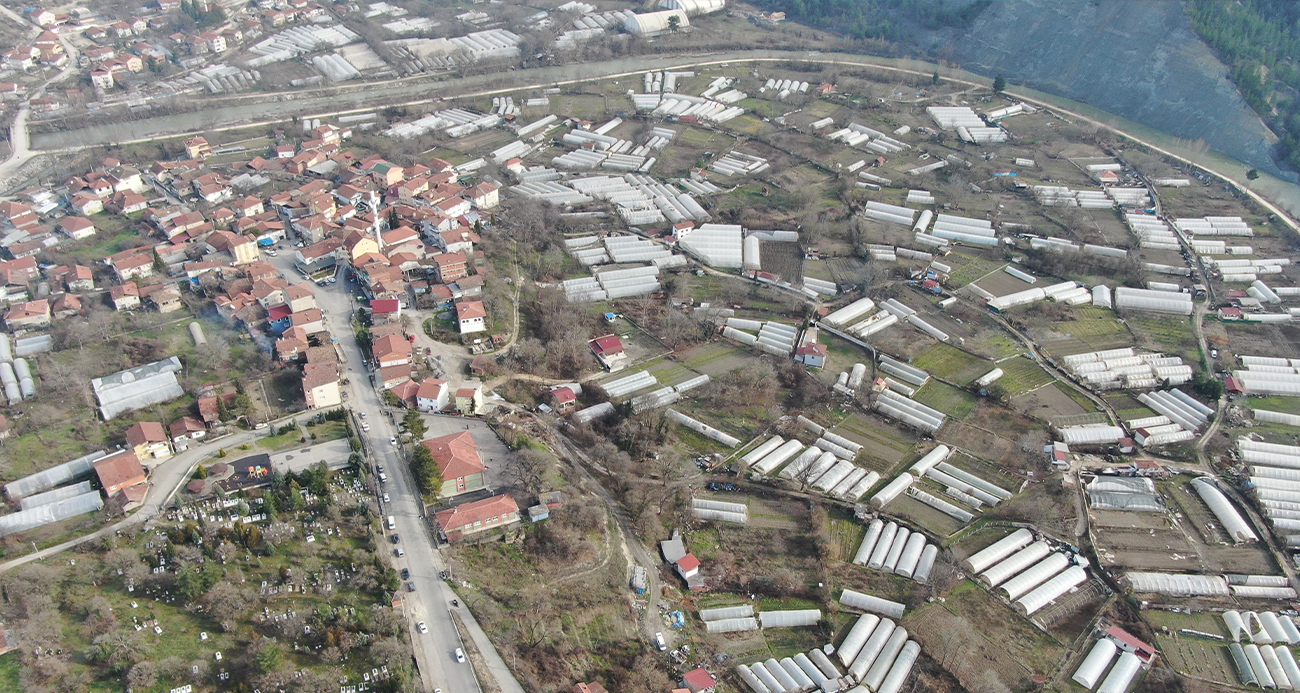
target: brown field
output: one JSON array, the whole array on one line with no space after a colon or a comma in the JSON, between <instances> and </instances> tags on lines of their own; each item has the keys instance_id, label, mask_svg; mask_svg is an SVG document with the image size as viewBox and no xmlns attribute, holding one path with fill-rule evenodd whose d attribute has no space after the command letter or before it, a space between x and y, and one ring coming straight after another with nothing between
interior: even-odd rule
<instances>
[{"instance_id":1,"label":"brown field","mask_svg":"<svg viewBox=\"0 0 1300 693\"><path fill-rule=\"evenodd\" d=\"M1233 323L1227 331L1229 342L1228 350L1233 354L1283 357L1288 358L1300 358L1300 331L1291 326L1267 325L1253 325L1242 323Z\"/></svg>"},{"instance_id":2,"label":"brown field","mask_svg":"<svg viewBox=\"0 0 1300 693\"><path fill-rule=\"evenodd\" d=\"M803 274L803 254L799 244L786 242L760 242L760 249L761 267L762 271L771 273L786 281L797 284L801 281Z\"/></svg>"},{"instance_id":3,"label":"brown field","mask_svg":"<svg viewBox=\"0 0 1300 693\"><path fill-rule=\"evenodd\" d=\"M910 521L913 525L919 526L928 531L932 536L947 537L960 529L963 525L957 520L904 494L890 503L887 507L888 514ZM931 495L942 495L930 489Z\"/></svg>"},{"instance_id":4,"label":"brown field","mask_svg":"<svg viewBox=\"0 0 1300 693\"><path fill-rule=\"evenodd\" d=\"M1039 278L1038 282L1031 284L1010 275L1004 271L998 270L987 275L976 282L979 287L997 296L1001 296L1025 290L1037 286L1053 283L1049 278Z\"/></svg>"},{"instance_id":5,"label":"brown field","mask_svg":"<svg viewBox=\"0 0 1300 693\"><path fill-rule=\"evenodd\" d=\"M983 693L1006 693L1031 689L1033 676L1051 676L1065 652L1065 647L1040 631L968 580L962 583L943 602L925 605L904 618L902 623L922 646L924 652L950 671L967 690Z\"/></svg>"}]
</instances>

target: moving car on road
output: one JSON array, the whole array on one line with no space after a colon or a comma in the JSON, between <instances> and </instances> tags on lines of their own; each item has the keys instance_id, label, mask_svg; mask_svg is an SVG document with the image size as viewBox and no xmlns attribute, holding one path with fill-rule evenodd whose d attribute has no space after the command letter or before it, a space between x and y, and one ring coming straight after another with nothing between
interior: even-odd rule
<instances>
[{"instance_id":1,"label":"moving car on road","mask_svg":"<svg viewBox=\"0 0 1300 693\"><path fill-rule=\"evenodd\" d=\"M454 654L455 658L458 663L465 663L466 659L462 649L457 647Z\"/></svg>"}]
</instances>

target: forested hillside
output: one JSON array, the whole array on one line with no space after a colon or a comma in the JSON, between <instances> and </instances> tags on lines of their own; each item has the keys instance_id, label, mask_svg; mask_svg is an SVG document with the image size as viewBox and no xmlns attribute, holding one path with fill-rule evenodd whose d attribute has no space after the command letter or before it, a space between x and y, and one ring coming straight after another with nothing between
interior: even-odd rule
<instances>
[{"instance_id":1,"label":"forested hillside","mask_svg":"<svg viewBox=\"0 0 1300 693\"><path fill-rule=\"evenodd\" d=\"M1230 78L1238 87L1246 101L1281 138L1279 158L1293 169L1300 170L1300 79L1296 59L1300 51L1300 4L1292 0L1190 0L1188 12L1196 31L1231 69Z\"/></svg>"},{"instance_id":2,"label":"forested hillside","mask_svg":"<svg viewBox=\"0 0 1300 693\"><path fill-rule=\"evenodd\" d=\"M758 3L771 9L786 12L788 19L813 27L845 34L860 39L900 40L907 37L901 25L902 21L910 22L927 29L952 28L964 28L991 4L991 0L769 0Z\"/></svg>"}]
</instances>

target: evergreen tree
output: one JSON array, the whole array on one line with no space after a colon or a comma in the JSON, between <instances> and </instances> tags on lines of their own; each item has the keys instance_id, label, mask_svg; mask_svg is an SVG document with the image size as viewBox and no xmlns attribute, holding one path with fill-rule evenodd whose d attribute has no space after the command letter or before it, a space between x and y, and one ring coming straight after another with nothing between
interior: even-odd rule
<instances>
[{"instance_id":1,"label":"evergreen tree","mask_svg":"<svg viewBox=\"0 0 1300 693\"><path fill-rule=\"evenodd\" d=\"M995 93L1001 94L1005 90L1006 84L1005 78L1000 74L995 77L992 88Z\"/></svg>"}]
</instances>

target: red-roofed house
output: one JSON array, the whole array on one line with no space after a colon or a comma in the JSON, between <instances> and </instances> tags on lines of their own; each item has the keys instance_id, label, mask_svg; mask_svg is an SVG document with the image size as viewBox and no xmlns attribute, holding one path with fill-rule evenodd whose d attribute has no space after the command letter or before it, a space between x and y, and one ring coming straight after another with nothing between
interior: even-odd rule
<instances>
[{"instance_id":1,"label":"red-roofed house","mask_svg":"<svg viewBox=\"0 0 1300 693\"><path fill-rule=\"evenodd\" d=\"M188 416L184 416L169 424L169 434L174 444L192 440L200 439L206 436L206 426L202 421Z\"/></svg>"},{"instance_id":2,"label":"red-roofed house","mask_svg":"<svg viewBox=\"0 0 1300 693\"><path fill-rule=\"evenodd\" d=\"M447 406L449 398L449 387L447 381L434 378L430 378L421 383L416 395L417 407L420 411L431 412L441 411Z\"/></svg>"},{"instance_id":3,"label":"red-roofed house","mask_svg":"<svg viewBox=\"0 0 1300 693\"><path fill-rule=\"evenodd\" d=\"M90 237L96 233L96 229L92 221L84 217L78 216L70 216L60 220L59 229L74 240L78 240Z\"/></svg>"},{"instance_id":4,"label":"red-roofed house","mask_svg":"<svg viewBox=\"0 0 1300 693\"><path fill-rule=\"evenodd\" d=\"M5 321L10 330L48 326L51 322L51 313L48 299L40 299L16 305L8 310L5 314Z\"/></svg>"},{"instance_id":5,"label":"red-roofed house","mask_svg":"<svg viewBox=\"0 0 1300 693\"><path fill-rule=\"evenodd\" d=\"M339 386L340 379L337 366L332 363L309 363L303 366L302 386L305 398L306 404L309 409L339 406L342 402Z\"/></svg>"},{"instance_id":6,"label":"red-roofed house","mask_svg":"<svg viewBox=\"0 0 1300 693\"><path fill-rule=\"evenodd\" d=\"M589 346L603 367L610 372L621 370L626 364L627 357L621 340L616 336L611 334L589 341Z\"/></svg>"},{"instance_id":7,"label":"red-roofed house","mask_svg":"<svg viewBox=\"0 0 1300 693\"><path fill-rule=\"evenodd\" d=\"M813 343L814 344L806 344L797 348L795 352L794 360L814 368L823 368L828 354L828 349L826 345Z\"/></svg>"},{"instance_id":8,"label":"red-roofed house","mask_svg":"<svg viewBox=\"0 0 1300 693\"><path fill-rule=\"evenodd\" d=\"M444 484L439 494L443 497L449 497L480 489L485 486L484 467L472 436L467 430L462 432L425 440L420 443L429 450L439 467Z\"/></svg>"},{"instance_id":9,"label":"red-roofed house","mask_svg":"<svg viewBox=\"0 0 1300 693\"><path fill-rule=\"evenodd\" d=\"M565 414L575 409L577 404L577 397L573 390L567 386L561 386L553 389L549 392L555 411L560 414Z\"/></svg>"},{"instance_id":10,"label":"red-roofed house","mask_svg":"<svg viewBox=\"0 0 1300 693\"><path fill-rule=\"evenodd\" d=\"M409 341L398 335L387 335L374 341L372 348L373 359L377 366L382 367L410 364L412 347Z\"/></svg>"},{"instance_id":11,"label":"red-roofed house","mask_svg":"<svg viewBox=\"0 0 1300 693\"><path fill-rule=\"evenodd\" d=\"M697 557L692 553L688 553L676 562L675 567L679 575L684 579L688 579L697 574L699 571L701 564Z\"/></svg>"},{"instance_id":12,"label":"red-roofed house","mask_svg":"<svg viewBox=\"0 0 1300 693\"><path fill-rule=\"evenodd\" d=\"M147 421L134 424L126 432L126 442L138 459L158 459L170 456L172 452L168 435L161 423L153 421Z\"/></svg>"},{"instance_id":13,"label":"red-roofed house","mask_svg":"<svg viewBox=\"0 0 1300 693\"><path fill-rule=\"evenodd\" d=\"M372 313L372 322L375 324L381 324L399 321L401 313L401 307L399 299L375 299L370 302L370 306Z\"/></svg>"},{"instance_id":14,"label":"red-roofed house","mask_svg":"<svg viewBox=\"0 0 1300 693\"><path fill-rule=\"evenodd\" d=\"M519 523L518 506L511 496L504 494L478 501L467 503L439 513L435 515L439 528L448 541L454 543L494 529L508 527Z\"/></svg>"},{"instance_id":15,"label":"red-roofed house","mask_svg":"<svg viewBox=\"0 0 1300 693\"><path fill-rule=\"evenodd\" d=\"M94 463L94 468L105 494L110 497L124 489L147 483L147 477L144 469L134 452L127 450L102 458Z\"/></svg>"},{"instance_id":16,"label":"red-roofed house","mask_svg":"<svg viewBox=\"0 0 1300 693\"><path fill-rule=\"evenodd\" d=\"M705 668L701 667L688 672L683 675L682 682L691 693L713 693L716 683L714 678Z\"/></svg>"},{"instance_id":17,"label":"red-roofed house","mask_svg":"<svg viewBox=\"0 0 1300 693\"><path fill-rule=\"evenodd\" d=\"M407 379L388 389L401 403L405 408L414 408L417 406L418 392L420 387L419 383L409 378L409 373Z\"/></svg>"},{"instance_id":18,"label":"red-roofed house","mask_svg":"<svg viewBox=\"0 0 1300 693\"><path fill-rule=\"evenodd\" d=\"M1111 626L1106 632L1106 636L1112 640L1120 650L1133 653L1145 661L1149 661L1156 655L1156 648L1140 640L1118 626Z\"/></svg>"},{"instance_id":19,"label":"red-roofed house","mask_svg":"<svg viewBox=\"0 0 1300 693\"><path fill-rule=\"evenodd\" d=\"M457 316L460 333L465 334L486 331L486 311L485 304L481 301L465 301L456 304Z\"/></svg>"}]
</instances>

